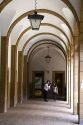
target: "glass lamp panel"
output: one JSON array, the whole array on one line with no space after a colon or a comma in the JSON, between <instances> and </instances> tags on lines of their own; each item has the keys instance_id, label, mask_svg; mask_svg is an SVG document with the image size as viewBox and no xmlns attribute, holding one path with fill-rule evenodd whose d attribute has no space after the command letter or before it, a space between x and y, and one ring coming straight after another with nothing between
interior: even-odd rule
<instances>
[{"instance_id":1,"label":"glass lamp panel","mask_svg":"<svg viewBox=\"0 0 83 125\"><path fill-rule=\"evenodd\" d=\"M39 30L40 25L41 23L41 19L30 19L30 23L31 23L32 30Z\"/></svg>"}]
</instances>

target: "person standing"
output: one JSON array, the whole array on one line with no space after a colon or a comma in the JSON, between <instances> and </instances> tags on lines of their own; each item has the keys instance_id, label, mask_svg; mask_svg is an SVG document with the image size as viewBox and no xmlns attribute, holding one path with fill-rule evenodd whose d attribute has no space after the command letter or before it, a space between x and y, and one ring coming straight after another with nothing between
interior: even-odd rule
<instances>
[{"instance_id":1,"label":"person standing","mask_svg":"<svg viewBox=\"0 0 83 125\"><path fill-rule=\"evenodd\" d=\"M48 91L50 88L50 81L48 79L47 81L44 85L44 101L48 101Z\"/></svg>"},{"instance_id":2,"label":"person standing","mask_svg":"<svg viewBox=\"0 0 83 125\"><path fill-rule=\"evenodd\" d=\"M53 99L56 100L57 98L58 93L58 89L57 85L54 84L53 87Z\"/></svg>"}]
</instances>

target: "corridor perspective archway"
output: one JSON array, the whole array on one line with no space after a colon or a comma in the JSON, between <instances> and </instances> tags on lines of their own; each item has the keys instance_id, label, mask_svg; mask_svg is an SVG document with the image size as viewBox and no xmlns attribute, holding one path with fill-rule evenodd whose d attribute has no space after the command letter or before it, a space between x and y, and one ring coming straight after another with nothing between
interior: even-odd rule
<instances>
[{"instance_id":1,"label":"corridor perspective archway","mask_svg":"<svg viewBox=\"0 0 83 125\"><path fill-rule=\"evenodd\" d=\"M39 84L45 82L49 79L52 83L56 82L59 88L58 103L62 102L66 105L68 109L74 115L78 116L78 123L82 123L83 119L83 81L83 11L83 0L37 0L37 10L38 14L44 15L44 19L43 19L41 24L39 30L32 30L29 21L28 16L34 12L35 0L0 0L0 113L8 112L8 109L14 108L19 104L29 101L29 99L35 99L39 98L39 100L43 97L42 90L43 84ZM47 49L49 45L49 51L51 58L51 62L46 64L45 60L45 56L47 55ZM52 90L50 90L49 95L49 99L53 100Z\"/></svg>"}]
</instances>

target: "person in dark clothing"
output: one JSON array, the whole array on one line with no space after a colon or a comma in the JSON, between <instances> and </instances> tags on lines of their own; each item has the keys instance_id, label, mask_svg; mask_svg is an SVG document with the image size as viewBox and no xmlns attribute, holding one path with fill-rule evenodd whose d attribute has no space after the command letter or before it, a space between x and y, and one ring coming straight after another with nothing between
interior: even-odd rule
<instances>
[{"instance_id":1,"label":"person in dark clothing","mask_svg":"<svg viewBox=\"0 0 83 125\"><path fill-rule=\"evenodd\" d=\"M44 85L44 101L48 101L48 91L50 88L50 81L48 79L47 81Z\"/></svg>"}]
</instances>

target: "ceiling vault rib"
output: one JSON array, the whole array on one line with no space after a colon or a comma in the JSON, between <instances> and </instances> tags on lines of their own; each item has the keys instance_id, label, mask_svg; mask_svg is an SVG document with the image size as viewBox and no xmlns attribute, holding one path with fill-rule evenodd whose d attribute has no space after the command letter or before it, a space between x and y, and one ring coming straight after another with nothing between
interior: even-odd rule
<instances>
[{"instance_id":1,"label":"ceiling vault rib","mask_svg":"<svg viewBox=\"0 0 83 125\"><path fill-rule=\"evenodd\" d=\"M66 34L65 35L65 31L64 33L61 29L54 25L46 23L42 23L41 26L48 26L53 27L57 29L63 33L67 39L68 40L68 44L70 47L70 41ZM29 27L25 29L20 35L18 39L17 40L16 45L17 47L22 37L25 33L31 29L31 27Z\"/></svg>"},{"instance_id":2,"label":"ceiling vault rib","mask_svg":"<svg viewBox=\"0 0 83 125\"><path fill-rule=\"evenodd\" d=\"M25 48L30 41L31 40L37 36L42 35L47 35L45 34L50 35L51 35L55 36L61 40L65 46L68 51L68 49L66 45L63 40L54 34L45 32L41 33L40 33L33 36L27 40L23 47L22 51L24 51Z\"/></svg>"},{"instance_id":3,"label":"ceiling vault rib","mask_svg":"<svg viewBox=\"0 0 83 125\"><path fill-rule=\"evenodd\" d=\"M68 27L69 28L72 35L73 37L74 35L70 25L69 24L65 19L65 18L62 17L62 16L55 12L50 10L44 9L38 9L37 12L43 13L47 13L55 16L62 20ZM33 13L34 11L35 10L31 11L25 13L19 17L13 22L8 31L7 36L9 42L9 37L14 27L18 22L29 14Z\"/></svg>"},{"instance_id":4,"label":"ceiling vault rib","mask_svg":"<svg viewBox=\"0 0 83 125\"><path fill-rule=\"evenodd\" d=\"M55 41L49 40L55 43L51 43L51 42L48 43L39 43L39 41L37 41L37 43L33 44L33 46L29 49L29 51L27 52L27 56L28 56L28 53L30 56L31 54L29 54L29 53L32 53L32 51L34 51L34 49L35 49L40 46L44 44L50 44L56 46L58 49L60 49L60 51L62 51L63 54L64 54L65 60L67 60L67 54L65 53L65 50L63 49L63 47L60 46L60 44L58 46ZM33 48L36 45L36 47L35 48ZM43 42L43 40L41 40ZM31 49L33 50L31 51ZM39 43L39 44L38 43ZM31 51L31 52L30 51Z\"/></svg>"}]
</instances>

